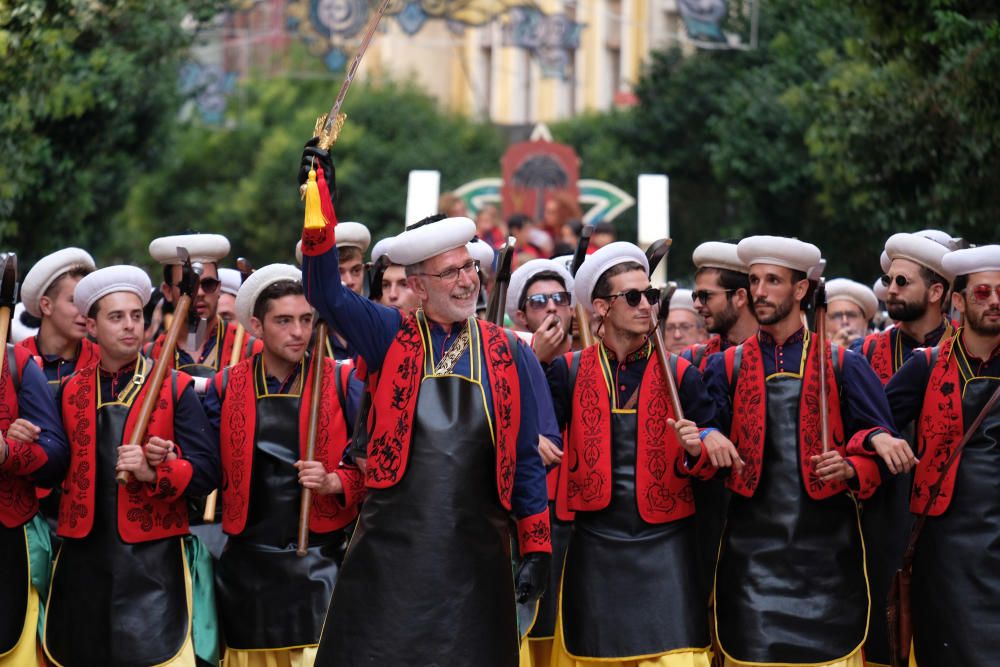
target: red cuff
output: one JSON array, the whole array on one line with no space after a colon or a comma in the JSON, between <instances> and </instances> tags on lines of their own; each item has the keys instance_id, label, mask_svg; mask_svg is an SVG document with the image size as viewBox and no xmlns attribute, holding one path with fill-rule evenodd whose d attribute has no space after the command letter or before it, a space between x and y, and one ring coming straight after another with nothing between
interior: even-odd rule
<instances>
[{"instance_id":1,"label":"red cuff","mask_svg":"<svg viewBox=\"0 0 1000 667\"><path fill-rule=\"evenodd\" d=\"M180 498L188 486L193 475L193 469L190 462L180 458L164 462L155 467L156 481L146 486L146 493L151 497L162 499L169 502Z\"/></svg>"},{"instance_id":2,"label":"red cuff","mask_svg":"<svg viewBox=\"0 0 1000 667\"><path fill-rule=\"evenodd\" d=\"M342 506L345 507L360 506L367 494L367 489L365 485L365 476L357 467L350 467L342 466L337 468L334 472L341 480L343 488L343 495Z\"/></svg>"},{"instance_id":3,"label":"red cuff","mask_svg":"<svg viewBox=\"0 0 1000 667\"><path fill-rule=\"evenodd\" d=\"M858 497L863 500L870 498L877 489L881 482L881 477L877 462L869 456L849 456L845 459L854 467L856 474L857 491L856 492Z\"/></svg>"},{"instance_id":4,"label":"red cuff","mask_svg":"<svg viewBox=\"0 0 1000 667\"><path fill-rule=\"evenodd\" d=\"M717 470L715 466L711 464L711 460L708 455L706 446L702 440L700 453L693 465L687 466L688 453L684 451L684 465L681 471L687 476L703 480L707 480L712 478L716 474Z\"/></svg>"},{"instance_id":5,"label":"red cuff","mask_svg":"<svg viewBox=\"0 0 1000 667\"><path fill-rule=\"evenodd\" d=\"M334 225L328 225L320 229L303 229L301 250L304 256L319 256L331 250L335 245L335 240Z\"/></svg>"},{"instance_id":6,"label":"red cuff","mask_svg":"<svg viewBox=\"0 0 1000 667\"><path fill-rule=\"evenodd\" d=\"M880 432L892 433L890 429L882 427L874 427L854 433L848 442L845 449L847 454L851 456L872 456L872 450L866 448L865 445L869 437Z\"/></svg>"},{"instance_id":7,"label":"red cuff","mask_svg":"<svg viewBox=\"0 0 1000 667\"><path fill-rule=\"evenodd\" d=\"M517 533L520 555L534 552L551 553L552 549L549 511L547 507L542 512L517 520Z\"/></svg>"},{"instance_id":8,"label":"red cuff","mask_svg":"<svg viewBox=\"0 0 1000 667\"><path fill-rule=\"evenodd\" d=\"M7 447L7 456L4 462L0 466L0 470L22 477L28 476L38 470L48 461L48 457L43 448L35 442L27 443L7 438L5 439Z\"/></svg>"}]
</instances>

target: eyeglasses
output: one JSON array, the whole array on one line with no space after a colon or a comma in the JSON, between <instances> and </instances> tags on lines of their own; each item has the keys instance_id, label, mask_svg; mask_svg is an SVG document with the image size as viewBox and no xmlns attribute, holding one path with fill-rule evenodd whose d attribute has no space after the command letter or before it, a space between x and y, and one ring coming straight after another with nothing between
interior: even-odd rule
<instances>
[{"instance_id":1,"label":"eyeglasses","mask_svg":"<svg viewBox=\"0 0 1000 667\"><path fill-rule=\"evenodd\" d=\"M692 323L685 322L683 323L670 323L663 325L666 332L671 334L680 333L687 334L697 327L697 325Z\"/></svg>"},{"instance_id":2,"label":"eyeglasses","mask_svg":"<svg viewBox=\"0 0 1000 667\"><path fill-rule=\"evenodd\" d=\"M974 301L978 303L985 303L989 301L994 291L1000 300L1000 285L994 286L986 284L979 284L969 288L969 291Z\"/></svg>"},{"instance_id":3,"label":"eyeglasses","mask_svg":"<svg viewBox=\"0 0 1000 667\"><path fill-rule=\"evenodd\" d=\"M623 297L629 307L637 307L644 296L648 304L652 305L658 302L660 295L660 290L654 287L650 287L644 290L632 289L616 293L595 297L612 301L616 298Z\"/></svg>"},{"instance_id":4,"label":"eyeglasses","mask_svg":"<svg viewBox=\"0 0 1000 667\"><path fill-rule=\"evenodd\" d=\"M909 279L905 276L901 274L895 276L895 277L885 274L880 277L880 281L885 287L889 287L893 281L897 286L901 288L907 285L916 282Z\"/></svg>"},{"instance_id":5,"label":"eyeglasses","mask_svg":"<svg viewBox=\"0 0 1000 667\"><path fill-rule=\"evenodd\" d=\"M535 310L540 310L546 307L550 298L555 306L569 306L571 298L568 291L560 291L546 294L540 293L526 297L525 302L525 306Z\"/></svg>"},{"instance_id":6,"label":"eyeglasses","mask_svg":"<svg viewBox=\"0 0 1000 667\"><path fill-rule=\"evenodd\" d=\"M480 264L479 260L471 260L459 267L453 267L439 273L421 273L421 275L437 278L445 282L452 282L458 279L460 273L478 272L480 268Z\"/></svg>"},{"instance_id":7,"label":"eyeglasses","mask_svg":"<svg viewBox=\"0 0 1000 667\"><path fill-rule=\"evenodd\" d=\"M702 305L706 305L709 300L716 294L729 294L736 291L735 289L725 289L723 290L699 290L692 292L692 298L696 301L700 301Z\"/></svg>"},{"instance_id":8,"label":"eyeglasses","mask_svg":"<svg viewBox=\"0 0 1000 667\"><path fill-rule=\"evenodd\" d=\"M217 291L221 285L221 281L218 279L210 277L202 277L199 282L200 289L207 294L211 294Z\"/></svg>"}]
</instances>

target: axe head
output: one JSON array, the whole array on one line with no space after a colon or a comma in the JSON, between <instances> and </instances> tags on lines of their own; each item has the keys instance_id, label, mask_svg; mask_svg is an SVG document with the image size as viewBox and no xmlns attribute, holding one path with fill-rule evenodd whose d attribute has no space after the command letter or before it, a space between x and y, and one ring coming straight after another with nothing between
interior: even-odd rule
<instances>
[{"instance_id":1,"label":"axe head","mask_svg":"<svg viewBox=\"0 0 1000 667\"><path fill-rule=\"evenodd\" d=\"M244 257L239 257L236 262L238 271L241 273L241 282L245 282L249 275L253 273L254 269L251 263Z\"/></svg>"},{"instance_id":2,"label":"axe head","mask_svg":"<svg viewBox=\"0 0 1000 667\"><path fill-rule=\"evenodd\" d=\"M5 306L12 308L15 306L18 296L18 289L17 260L16 253L0 253L0 307Z\"/></svg>"},{"instance_id":3,"label":"axe head","mask_svg":"<svg viewBox=\"0 0 1000 667\"><path fill-rule=\"evenodd\" d=\"M663 238L655 241L648 247L645 253L649 264L649 273L651 276L659 264L668 254L673 241L669 238Z\"/></svg>"},{"instance_id":4,"label":"axe head","mask_svg":"<svg viewBox=\"0 0 1000 667\"><path fill-rule=\"evenodd\" d=\"M661 290L657 313L657 324L666 320L669 313L670 303L671 300L678 287L675 282L670 281Z\"/></svg>"}]
</instances>

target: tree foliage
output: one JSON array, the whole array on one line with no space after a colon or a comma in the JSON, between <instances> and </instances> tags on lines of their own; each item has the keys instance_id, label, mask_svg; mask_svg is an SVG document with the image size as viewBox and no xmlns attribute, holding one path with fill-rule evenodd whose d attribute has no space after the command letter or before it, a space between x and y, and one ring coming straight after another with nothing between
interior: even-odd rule
<instances>
[{"instance_id":1,"label":"tree foliage","mask_svg":"<svg viewBox=\"0 0 1000 667\"><path fill-rule=\"evenodd\" d=\"M5 247L18 249L29 261L70 242L93 248L106 236L108 223L121 208L130 185L143 169L155 165L165 129L173 122L181 99L176 72L195 34L181 26L184 17L208 18L218 10L219 0L158 0L154 3L123 0L88 2L69 0L23 0L0 3L0 162L0 239Z\"/></svg>"}]
</instances>

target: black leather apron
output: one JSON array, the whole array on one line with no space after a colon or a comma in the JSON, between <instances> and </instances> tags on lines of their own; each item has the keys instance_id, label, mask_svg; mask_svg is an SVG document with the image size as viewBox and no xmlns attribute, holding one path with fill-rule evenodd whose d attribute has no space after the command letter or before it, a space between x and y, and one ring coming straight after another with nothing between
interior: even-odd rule
<instances>
[{"instance_id":1,"label":"black leather apron","mask_svg":"<svg viewBox=\"0 0 1000 667\"><path fill-rule=\"evenodd\" d=\"M65 539L55 563L46 616L45 649L55 662L66 667L81 666L147 667L169 661L180 652L189 630L189 615L182 539L177 537L136 544L123 543L117 528L117 484L115 480L115 466L128 408L120 403L100 407L97 414L95 514L92 531L83 539Z\"/></svg>"},{"instance_id":2,"label":"black leather apron","mask_svg":"<svg viewBox=\"0 0 1000 667\"><path fill-rule=\"evenodd\" d=\"M370 489L336 585L315 664L319 667L354 665L512 667L518 665L518 643L507 513L500 506L496 487L495 456L482 388L463 377L425 377L420 386L406 472L396 485L383 489Z\"/></svg>"},{"instance_id":3,"label":"black leather apron","mask_svg":"<svg viewBox=\"0 0 1000 667\"><path fill-rule=\"evenodd\" d=\"M845 493L819 502L810 498L803 485L799 463L798 418L801 378L779 374L767 380L767 424L760 483L751 499L733 493L716 576L716 621L720 644L726 655L741 662L807 664L835 661L853 653L865 640L869 610L862 541L854 498Z\"/></svg>"},{"instance_id":4,"label":"black leather apron","mask_svg":"<svg viewBox=\"0 0 1000 667\"><path fill-rule=\"evenodd\" d=\"M697 575L697 544L693 517L656 525L645 522L638 513L635 488L636 434L636 413L612 413L612 496L608 507L597 512L577 512L566 558L561 599L562 628L566 652L575 657L607 659L651 656L682 648L703 649L709 646L707 618L707 595Z\"/></svg>"},{"instance_id":5,"label":"black leather apron","mask_svg":"<svg viewBox=\"0 0 1000 667\"><path fill-rule=\"evenodd\" d=\"M538 602L537 613L528 635L528 639L550 639L554 637L559 595L564 561L568 546L573 523L556 519L555 501L549 501L549 511L551 526L552 562L549 582L546 591Z\"/></svg>"},{"instance_id":6,"label":"black leather apron","mask_svg":"<svg viewBox=\"0 0 1000 667\"><path fill-rule=\"evenodd\" d=\"M0 588L0 656L11 651L17 644L24 628L29 592L30 580L27 538L25 527L9 528L0 525L0 570L4 581Z\"/></svg>"},{"instance_id":7,"label":"black leather apron","mask_svg":"<svg viewBox=\"0 0 1000 667\"><path fill-rule=\"evenodd\" d=\"M886 611L889 589L896 571L900 568L903 554L915 519L909 511L909 505L913 476L912 472L886 475L874 495L861 503L861 520L866 548L867 567L871 593L871 606L868 637L865 646L866 662L884 665L890 664L890 657ZM909 442L913 442L912 428L903 434Z\"/></svg>"},{"instance_id":8,"label":"black leather apron","mask_svg":"<svg viewBox=\"0 0 1000 667\"><path fill-rule=\"evenodd\" d=\"M958 462L953 496L948 508L940 517L928 517L918 543L913 568L912 606L916 657L919 667L993 667L1000 662L1000 408L995 408L965 447ZM964 428L968 428L997 386L997 380L972 379L966 386L962 402Z\"/></svg>"},{"instance_id":9,"label":"black leather apron","mask_svg":"<svg viewBox=\"0 0 1000 667\"><path fill-rule=\"evenodd\" d=\"M260 397L256 402L256 441L253 452L248 514L245 529L240 535L231 536L216 567L217 601L227 646L241 650L290 648L318 644L323 621L336 579L337 567L334 556L342 536L341 530L326 534L311 533L307 553L303 558L296 555L298 522L302 489L294 463L299 459L299 396L278 395Z\"/></svg>"}]
</instances>

